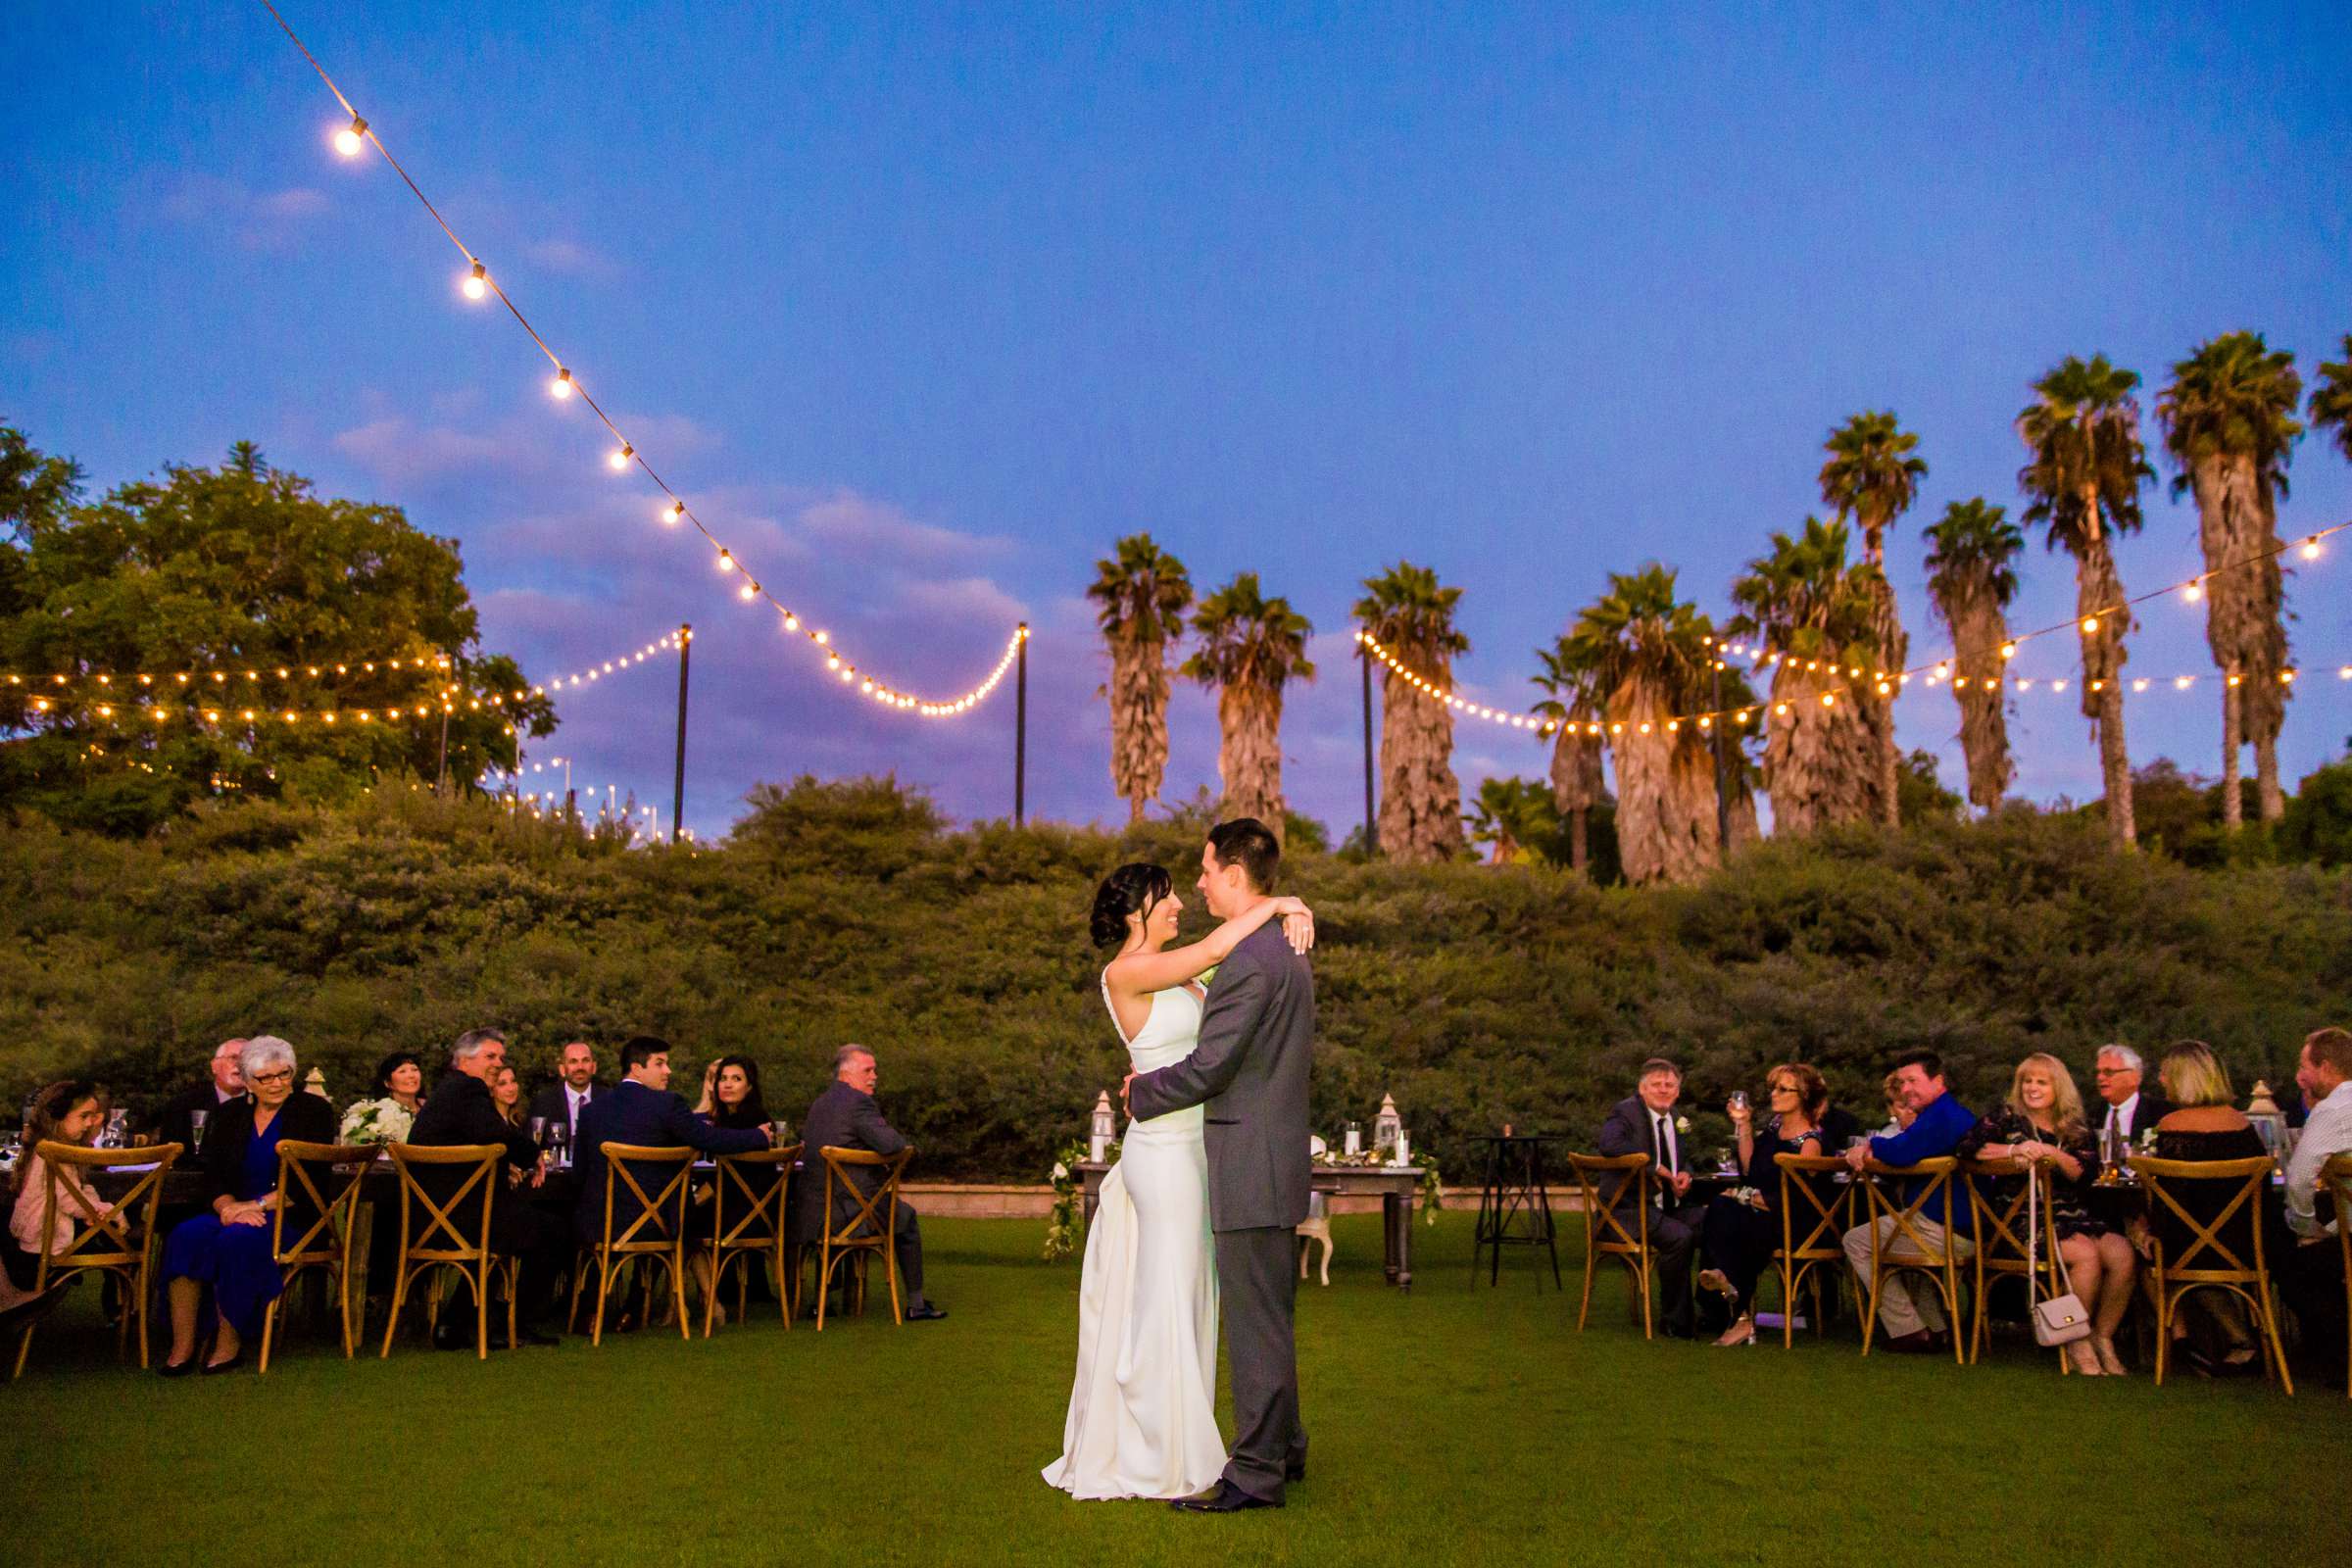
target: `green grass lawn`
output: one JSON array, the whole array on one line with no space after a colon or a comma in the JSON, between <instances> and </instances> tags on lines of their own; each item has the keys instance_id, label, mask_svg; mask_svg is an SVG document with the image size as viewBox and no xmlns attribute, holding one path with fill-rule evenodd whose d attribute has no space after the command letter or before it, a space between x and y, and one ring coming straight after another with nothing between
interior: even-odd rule
<instances>
[{"instance_id":1,"label":"green grass lawn","mask_svg":"<svg viewBox=\"0 0 2352 1568\"><path fill-rule=\"evenodd\" d=\"M1313 1472L1282 1511L1217 1519L1177 1516L1157 1503L1073 1503L1038 1478L1056 1451L1074 1350L1075 1263L1039 1263L1036 1223L928 1221L934 1294L954 1314L948 1323L893 1330L886 1315L787 1332L770 1316L689 1345L656 1332L473 1359L403 1341L389 1361L351 1361L299 1337L270 1376L168 1382L117 1366L86 1285L38 1342L27 1375L5 1396L0 1479L10 1561L32 1563L916 1563L1421 1562L1992 1563L2329 1562L2352 1552L2340 1489L2352 1411L2340 1390L2306 1388L2291 1400L2259 1383L2064 1380L2031 1345L2005 1343L1964 1371L1944 1359L1860 1355L1853 1341L1732 1350L1641 1339L1616 1269L1599 1282L1591 1330L1575 1332L1575 1266L1564 1257L1569 1294L1535 1290L1525 1255L1506 1259L1503 1289L1471 1287L1466 1214L1416 1231L1418 1280L1409 1298L1382 1287L1375 1221L1340 1219L1333 1286L1301 1291L1298 1342Z\"/></svg>"}]
</instances>

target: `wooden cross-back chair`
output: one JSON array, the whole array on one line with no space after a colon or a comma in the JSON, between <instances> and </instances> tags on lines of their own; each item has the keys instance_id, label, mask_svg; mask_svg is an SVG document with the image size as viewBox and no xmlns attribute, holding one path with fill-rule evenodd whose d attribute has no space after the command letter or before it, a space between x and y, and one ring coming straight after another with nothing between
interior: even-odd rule
<instances>
[{"instance_id":1,"label":"wooden cross-back chair","mask_svg":"<svg viewBox=\"0 0 2352 1568\"><path fill-rule=\"evenodd\" d=\"M1967 1364L1967 1348L1960 1326L1963 1320L1959 1304L1959 1260L1952 1227L1945 1225L1942 1245L1931 1246L1919 1226L1939 1212L1947 1217L1959 1162L1952 1156L1938 1156L1908 1166L1891 1166L1871 1158L1863 1168L1870 1180L1863 1184L1872 1245L1872 1265L1864 1316L1862 1354L1870 1353L1885 1281L1899 1272L1919 1273L1932 1281L1944 1305L1956 1363ZM1922 1189L1908 1200L1894 1197L1887 1184L1899 1181L1920 1181ZM1879 1220L1892 1219L1893 1231L1882 1241Z\"/></svg>"},{"instance_id":2,"label":"wooden cross-back chair","mask_svg":"<svg viewBox=\"0 0 2352 1568\"><path fill-rule=\"evenodd\" d=\"M2347 1362L2352 1367L2352 1153L2337 1153L2325 1161L2319 1173L2319 1186L2332 1199L2337 1241L2341 1253L2346 1303ZM2352 1397L2352 1371L2347 1372L2347 1396Z\"/></svg>"},{"instance_id":3,"label":"wooden cross-back chair","mask_svg":"<svg viewBox=\"0 0 2352 1568\"><path fill-rule=\"evenodd\" d=\"M472 1296L477 1321L477 1358L486 1359L488 1344L488 1290L492 1274L503 1275L507 1289L508 1348L515 1346L514 1302L518 1269L515 1259L500 1257L491 1248L492 1211L506 1149L499 1145L417 1146L392 1142L388 1147L400 1188L401 1237L400 1264L380 1357L388 1357L402 1310L417 1278L447 1268L466 1282ZM472 1167L446 1201L437 1201L419 1182L415 1167ZM437 1329L438 1296L429 1304L428 1322ZM473 1216L471 1230L463 1223Z\"/></svg>"},{"instance_id":4,"label":"wooden cross-back chair","mask_svg":"<svg viewBox=\"0 0 2352 1568\"><path fill-rule=\"evenodd\" d=\"M805 1146L795 1145L717 1157L710 1256L710 1265L703 1329L705 1339L712 1332L718 1294L729 1266L739 1262L737 1322L742 1321L748 1304L748 1284L753 1258L766 1256L788 1331L796 1311L795 1292L786 1259L785 1202L791 1172Z\"/></svg>"},{"instance_id":5,"label":"wooden cross-back chair","mask_svg":"<svg viewBox=\"0 0 2352 1568\"><path fill-rule=\"evenodd\" d=\"M1640 1303L1645 1340L1653 1335L1651 1293L1654 1259L1647 1225L1655 1177L1649 1154L1638 1152L1616 1157L1572 1153L1568 1156L1579 1185L1585 1247L1585 1266L1578 1328L1581 1333L1587 1324L1596 1263L1607 1256L1621 1258L1629 1269ZM1615 1205L1624 1200L1630 1188L1632 1197L1631 1227Z\"/></svg>"},{"instance_id":6,"label":"wooden cross-back chair","mask_svg":"<svg viewBox=\"0 0 2352 1568\"><path fill-rule=\"evenodd\" d=\"M1849 1170L1844 1159L1836 1156L1778 1153L1773 1159L1780 1172L1782 1242L1771 1253L1781 1285L1784 1348L1792 1347L1795 1307L1801 1290L1810 1285L1817 1338L1827 1335L1821 1272L1826 1264L1834 1281L1846 1261L1842 1246L1843 1233L1851 1227L1853 1186L1836 1182L1835 1177Z\"/></svg>"},{"instance_id":7,"label":"wooden cross-back chair","mask_svg":"<svg viewBox=\"0 0 2352 1568\"><path fill-rule=\"evenodd\" d=\"M2227 1160L2181 1161L2135 1155L2129 1161L2148 1196L2151 1247L2150 1279L2157 1305L2155 1382L2161 1387L2168 1365L2172 1326L2181 1299L2195 1289L2219 1289L2245 1302L2255 1315L2266 1368L2290 1396L2294 1390L2281 1347L2264 1247L2263 1199L2277 1166L2271 1155ZM2188 1183L2235 1184L2231 1196L2210 1222L2200 1221L2180 1200L2178 1189ZM2177 1250L2168 1249L2163 1218L2168 1215L2189 1233L2186 1242ZM2247 1237L2242 1248L2228 1234L2234 1220Z\"/></svg>"},{"instance_id":8,"label":"wooden cross-back chair","mask_svg":"<svg viewBox=\"0 0 2352 1568\"><path fill-rule=\"evenodd\" d=\"M850 1272L855 1309L862 1315L866 1267L872 1255L879 1252L885 1262L895 1326L904 1322L895 1242L901 1176L915 1152L910 1146L888 1157L866 1151L825 1146L818 1151L825 1166L821 1232L818 1240L817 1329L823 1331L834 1269L849 1259L858 1260ZM852 1168L879 1167L883 1178L870 1194L861 1191L850 1176ZM835 1210L836 1192L850 1200L846 1219Z\"/></svg>"},{"instance_id":9,"label":"wooden cross-back chair","mask_svg":"<svg viewBox=\"0 0 2352 1568\"><path fill-rule=\"evenodd\" d=\"M281 1140L277 1149L279 1167L271 1223L273 1259L281 1271L282 1291L266 1307L258 1372L268 1373L279 1310L295 1280L306 1271L324 1270L335 1296L341 1346L347 1360L355 1354L357 1332L351 1316L350 1258L361 1181L376 1157L377 1148ZM303 1216L299 1231L288 1224L290 1214Z\"/></svg>"},{"instance_id":10,"label":"wooden cross-back chair","mask_svg":"<svg viewBox=\"0 0 2352 1568\"><path fill-rule=\"evenodd\" d=\"M2032 1167L2029 1184L2016 1164L1964 1160L1960 1174L1967 1187L1972 1213L1974 1308L1967 1359L1976 1363L1988 1333L1988 1278L2023 1277L2029 1272L2028 1232L2034 1197L2038 1193L2039 1234L2034 1265L2037 1288L2045 1298L2062 1294L2050 1174L2045 1167ZM2054 1347L2062 1376L2074 1370L2064 1347Z\"/></svg>"},{"instance_id":11,"label":"wooden cross-back chair","mask_svg":"<svg viewBox=\"0 0 2352 1568\"><path fill-rule=\"evenodd\" d=\"M124 1293L121 1343L126 1343L135 1319L141 1369L149 1366L149 1304L154 1229L163 1182L185 1147L176 1143L123 1150L103 1150L44 1139L31 1151L44 1162L43 1236L34 1288L37 1297L68 1275L86 1271L118 1279ZM148 1166L121 1199L110 1205L91 1196L82 1180L67 1181L60 1172L71 1167L78 1173ZM46 1245L60 1214L82 1223L67 1246L53 1253ZM11 1380L22 1375L37 1324L27 1323L22 1331Z\"/></svg>"},{"instance_id":12,"label":"wooden cross-back chair","mask_svg":"<svg viewBox=\"0 0 2352 1568\"><path fill-rule=\"evenodd\" d=\"M599 1239L583 1250L579 1267L575 1268L569 1319L576 1321L588 1266L595 1267L598 1283L591 1346L599 1346L612 1281L627 1265L659 1264L665 1272L681 1338L692 1338L683 1290L685 1203L696 1151L688 1147L652 1147L607 1142L600 1145L606 1171ZM618 1235L614 1235L615 1198L625 1188L641 1207ZM638 1167L647 1167L649 1175L668 1167L653 1195L639 1179Z\"/></svg>"}]
</instances>

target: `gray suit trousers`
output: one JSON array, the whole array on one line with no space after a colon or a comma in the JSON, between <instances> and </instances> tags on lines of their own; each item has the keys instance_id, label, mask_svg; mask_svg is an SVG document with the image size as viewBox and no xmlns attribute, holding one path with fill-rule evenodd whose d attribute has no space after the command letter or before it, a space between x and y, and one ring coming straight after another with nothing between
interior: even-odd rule
<instances>
[{"instance_id":1,"label":"gray suit trousers","mask_svg":"<svg viewBox=\"0 0 2352 1568\"><path fill-rule=\"evenodd\" d=\"M1252 1496L1277 1502L1283 1498L1287 1467L1304 1464L1306 1440L1300 1416L1294 1339L1294 1313L1298 1273L1295 1232L1290 1226L1216 1231L1214 1238L1224 1333L1230 1363L1236 1436L1223 1478Z\"/></svg>"}]
</instances>

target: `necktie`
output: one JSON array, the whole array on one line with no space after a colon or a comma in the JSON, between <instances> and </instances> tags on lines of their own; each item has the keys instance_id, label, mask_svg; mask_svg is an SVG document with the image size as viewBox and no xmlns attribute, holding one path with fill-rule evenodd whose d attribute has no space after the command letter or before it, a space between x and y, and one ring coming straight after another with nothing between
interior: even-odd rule
<instances>
[{"instance_id":1,"label":"necktie","mask_svg":"<svg viewBox=\"0 0 2352 1568\"><path fill-rule=\"evenodd\" d=\"M1666 1135L1665 1120L1662 1114L1653 1114L1653 1164L1662 1176L1671 1174L1673 1165L1670 1146ZM1666 1200L1665 1189L1661 1183L1657 1196L1657 1202L1663 1207Z\"/></svg>"}]
</instances>

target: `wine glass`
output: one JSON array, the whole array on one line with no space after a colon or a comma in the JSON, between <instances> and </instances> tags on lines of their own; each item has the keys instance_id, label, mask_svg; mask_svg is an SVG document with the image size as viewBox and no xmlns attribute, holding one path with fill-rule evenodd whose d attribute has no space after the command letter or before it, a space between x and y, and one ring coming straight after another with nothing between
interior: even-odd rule
<instances>
[{"instance_id":1,"label":"wine glass","mask_svg":"<svg viewBox=\"0 0 2352 1568\"><path fill-rule=\"evenodd\" d=\"M208 1109L193 1109L190 1114L190 1152L200 1151L203 1145L204 1134L212 1112Z\"/></svg>"}]
</instances>

